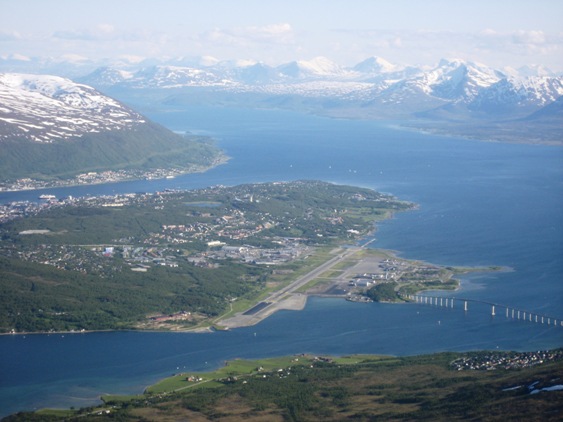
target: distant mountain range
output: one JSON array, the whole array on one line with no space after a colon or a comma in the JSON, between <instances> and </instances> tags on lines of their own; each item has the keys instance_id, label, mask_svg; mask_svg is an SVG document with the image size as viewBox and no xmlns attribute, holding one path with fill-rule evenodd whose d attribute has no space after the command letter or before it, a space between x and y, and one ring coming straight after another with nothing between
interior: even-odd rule
<instances>
[{"instance_id":1,"label":"distant mountain range","mask_svg":"<svg viewBox=\"0 0 563 422\"><path fill-rule=\"evenodd\" d=\"M154 88L171 89L195 87L214 87L236 92L255 92L277 94L297 94L314 97L337 97L350 102L354 101L363 102L370 101L408 103L421 96L439 103L465 103L478 111L483 106L500 105L514 107L543 107L563 95L563 76L558 76L543 68L532 68L497 70L484 65L460 60L442 60L435 68L399 67L380 58L372 57L351 68L343 68L323 57L319 57L310 61L297 61L273 67L260 63L219 63L212 66L187 67L159 65L130 71L109 67L103 67L84 77L80 81L100 89L111 88L143 89Z\"/></svg>"},{"instance_id":2,"label":"distant mountain range","mask_svg":"<svg viewBox=\"0 0 563 422\"><path fill-rule=\"evenodd\" d=\"M187 171L211 165L218 155L218 150L194 137L190 139L176 134L152 122L123 104L102 94L94 88L55 76L20 74L0 74L0 181L14 180L20 178L69 178L81 173L114 170L126 171L171 168Z\"/></svg>"},{"instance_id":3,"label":"distant mountain range","mask_svg":"<svg viewBox=\"0 0 563 422\"><path fill-rule=\"evenodd\" d=\"M371 57L350 68L344 68L322 56L309 61L296 61L275 67L253 62L219 62L204 66L155 65L136 70L102 67L78 80L123 99L159 101L169 105L194 104L225 104L252 107L274 107L294 109L341 117L404 120L409 125L439 132L482 138L525 142L563 143L563 120L541 118L543 126L549 119L549 127L533 126L540 111L557 101L563 94L563 77L540 66L498 70L482 64L457 59L440 61L435 67L398 66L378 57ZM548 108L543 114L555 113L556 117L562 115L557 108ZM529 123L522 132L520 121L527 118ZM194 88L201 94L194 97Z\"/></svg>"},{"instance_id":4,"label":"distant mountain range","mask_svg":"<svg viewBox=\"0 0 563 422\"><path fill-rule=\"evenodd\" d=\"M209 58L195 60L177 59L166 63L146 62L135 65L124 63L101 67L74 80L141 109L190 105L212 105L260 108L283 108L337 117L395 120L404 125L440 133L500 141L563 144L563 114L556 104L563 95L563 76L541 66L528 66L518 69L507 68L495 69L485 65L458 59L441 60L436 66L403 66L391 63L379 57L371 57L351 67L342 67L323 56L308 61L300 60L276 66L245 60L223 62ZM60 65L42 63L44 67L59 69ZM0 61L0 69L8 66ZM111 105L118 113L123 112Z\"/></svg>"}]
</instances>

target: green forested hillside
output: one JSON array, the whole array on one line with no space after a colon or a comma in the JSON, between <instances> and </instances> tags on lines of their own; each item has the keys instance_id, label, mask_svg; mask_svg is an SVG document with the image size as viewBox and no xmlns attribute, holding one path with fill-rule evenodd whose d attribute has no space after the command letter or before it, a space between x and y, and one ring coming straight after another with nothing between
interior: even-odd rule
<instances>
[{"instance_id":1,"label":"green forested hillside","mask_svg":"<svg viewBox=\"0 0 563 422\"><path fill-rule=\"evenodd\" d=\"M219 155L219 150L208 142L207 138L192 136L181 136L153 123L138 124L134 128L85 134L78 138L50 143L40 143L20 138L0 142L0 181L13 180L26 177L37 179L69 178L81 173L110 170L147 170L160 168L169 169L194 170L212 165Z\"/></svg>"},{"instance_id":2,"label":"green forested hillside","mask_svg":"<svg viewBox=\"0 0 563 422\"><path fill-rule=\"evenodd\" d=\"M190 265L182 265L178 268L156 267L145 273L121 272L115 277L103 277L62 270L50 266L0 258L0 328L3 332L13 329L18 332L35 331L101 330L106 329L133 328L133 323L151 314L167 314L180 311L212 316L222 312L229 297L240 297L257 288L257 282L247 281L253 273L260 273L260 270L234 264L211 271Z\"/></svg>"}]
</instances>

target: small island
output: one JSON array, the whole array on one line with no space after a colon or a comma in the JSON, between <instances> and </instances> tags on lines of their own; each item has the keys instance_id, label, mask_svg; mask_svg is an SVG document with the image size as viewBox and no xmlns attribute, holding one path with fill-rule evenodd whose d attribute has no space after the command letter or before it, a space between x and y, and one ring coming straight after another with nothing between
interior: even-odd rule
<instances>
[{"instance_id":1,"label":"small island","mask_svg":"<svg viewBox=\"0 0 563 422\"><path fill-rule=\"evenodd\" d=\"M375 300L402 301L406 294L423 290L456 288L459 283L452 277L460 270L397 258L393 253L367 248L378 221L390 217L393 213L414 209L415 205L372 190L317 181L296 181L244 185L232 187L218 186L189 191L170 191L83 198L48 199L44 202L1 211L0 274L1 300L0 331L7 333L45 332L75 332L124 329L162 330L192 330L227 329L254 324L280 309L301 309L309 295L334 296L360 302Z\"/></svg>"}]
</instances>

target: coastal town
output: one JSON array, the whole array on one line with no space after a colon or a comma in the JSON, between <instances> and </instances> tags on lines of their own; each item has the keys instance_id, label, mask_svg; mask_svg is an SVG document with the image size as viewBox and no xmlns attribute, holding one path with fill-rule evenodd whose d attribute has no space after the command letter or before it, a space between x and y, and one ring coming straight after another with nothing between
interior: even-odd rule
<instances>
[{"instance_id":1,"label":"coastal town","mask_svg":"<svg viewBox=\"0 0 563 422\"><path fill-rule=\"evenodd\" d=\"M73 186L80 186L121 182L131 180L145 180L172 179L183 174L190 173L200 172L217 165L224 163L228 157L221 155L209 166L190 165L184 168L158 168L147 170L140 169L93 171L78 174L75 176L65 179L60 178L48 180L38 179L27 177L14 180L6 180L0 181L0 192L24 191Z\"/></svg>"}]
</instances>

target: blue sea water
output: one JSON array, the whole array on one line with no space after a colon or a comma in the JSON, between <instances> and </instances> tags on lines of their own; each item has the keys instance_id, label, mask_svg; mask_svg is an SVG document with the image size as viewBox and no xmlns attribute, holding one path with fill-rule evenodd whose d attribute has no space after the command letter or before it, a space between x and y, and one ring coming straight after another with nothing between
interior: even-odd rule
<instances>
[{"instance_id":1,"label":"blue sea water","mask_svg":"<svg viewBox=\"0 0 563 422\"><path fill-rule=\"evenodd\" d=\"M495 302L563 319L563 149L554 147L481 142L400 130L386 123L331 119L288 112L195 108L155 113L149 116L173 130L211 135L232 159L228 163L204 173L157 181L143 181L47 190L57 196L154 191L166 188L188 189L218 184L229 185L280 180L317 179L372 188L419 204L418 210L398 214L378 226L373 247L395 250L401 256L446 265L473 266L500 265L511 271L464 275L460 292L439 294ZM145 386L171 373L210 369L236 357L253 358L299 353L335 354L370 353L409 355L449 350L502 349L530 350L563 346L563 328L490 317L490 311L472 303L470 312L419 305L358 304L335 299L312 298L304 311L281 311L256 326L212 334L123 332L53 335L0 336L0 416L20 410L49 406L84 406L95 402L102 393L139 393ZM0 202L37 198L38 192L0 193Z\"/></svg>"}]
</instances>

